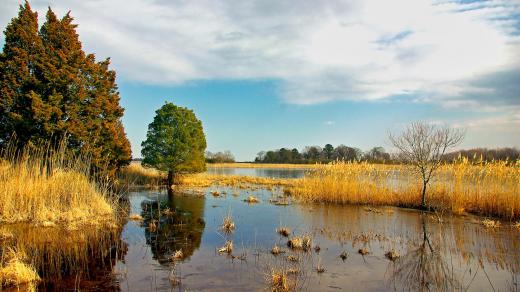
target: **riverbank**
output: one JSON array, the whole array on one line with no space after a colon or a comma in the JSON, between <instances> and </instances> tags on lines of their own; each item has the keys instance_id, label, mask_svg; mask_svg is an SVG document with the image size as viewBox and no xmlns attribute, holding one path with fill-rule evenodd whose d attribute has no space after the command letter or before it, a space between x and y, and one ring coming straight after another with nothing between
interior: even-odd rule
<instances>
[{"instance_id":1,"label":"riverbank","mask_svg":"<svg viewBox=\"0 0 520 292\"><path fill-rule=\"evenodd\" d=\"M64 251L63 238L70 236L70 232L89 230L115 229L118 225L118 204L115 198L110 198L108 187L98 183L89 172L90 166L86 157L77 157L68 152L63 144L58 150L51 150L46 145L39 148L26 148L17 152L14 147L8 147L0 156L0 223L0 282L2 287L26 285L23 289L33 290L40 278L39 273L49 273L49 264L52 259L49 252L49 246L56 245L56 254L62 255ZM43 252L34 253L34 242L48 234L55 234L58 229L63 231L44 244ZM35 260L35 255L46 256L39 265ZM76 246L71 249L71 255L79 254ZM80 243L85 239L83 235L78 235ZM33 230L38 232L21 232L20 230ZM56 266L56 270L61 271L61 266ZM37 234L33 238L27 234Z\"/></svg>"}]
</instances>

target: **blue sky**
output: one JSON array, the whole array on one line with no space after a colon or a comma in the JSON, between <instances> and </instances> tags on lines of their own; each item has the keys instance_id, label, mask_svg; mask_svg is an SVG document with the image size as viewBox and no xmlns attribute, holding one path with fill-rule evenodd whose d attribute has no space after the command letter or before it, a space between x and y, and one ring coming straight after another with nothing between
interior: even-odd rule
<instances>
[{"instance_id":1,"label":"blue sky","mask_svg":"<svg viewBox=\"0 0 520 292\"><path fill-rule=\"evenodd\" d=\"M135 157L140 157L140 145L157 108L168 101L193 109L203 123L210 151L231 150L239 160L252 160L258 151L283 147L302 148L307 145L344 144L365 149L380 145L391 150L387 137L389 131L398 132L411 122L419 120L467 129L467 136L461 147L520 146L520 3L513 1L465 1L461 2L413 0L379 1L291 1L168 1L164 0L50 1L35 0L30 3L39 13L41 22L47 5L61 15L70 10L76 21L84 49L100 58L111 57L113 69L117 71L122 104L126 110L123 120ZM0 29L16 14L20 0L3 0L0 4Z\"/></svg>"}]
</instances>

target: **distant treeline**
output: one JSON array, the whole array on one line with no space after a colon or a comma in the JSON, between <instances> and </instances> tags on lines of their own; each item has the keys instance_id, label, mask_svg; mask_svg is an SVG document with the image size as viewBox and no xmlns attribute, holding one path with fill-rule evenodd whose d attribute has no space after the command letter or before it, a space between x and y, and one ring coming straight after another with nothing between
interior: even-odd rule
<instances>
[{"instance_id":1,"label":"distant treeline","mask_svg":"<svg viewBox=\"0 0 520 292\"><path fill-rule=\"evenodd\" d=\"M330 144L326 144L323 148L319 146L307 146L300 152L295 148L291 149L287 148L282 148L278 150L264 151L259 152L254 162L263 163L294 163L298 164L315 163L325 163L336 160L352 161L355 160L366 160L372 162L383 163L392 161L391 156L383 147L375 147L368 151L364 152L358 148L341 145L334 147Z\"/></svg>"},{"instance_id":2,"label":"distant treeline","mask_svg":"<svg viewBox=\"0 0 520 292\"><path fill-rule=\"evenodd\" d=\"M235 162L235 159L233 155L230 151L219 152L213 153L209 151L206 151L205 156L207 164L208 163L231 163Z\"/></svg>"},{"instance_id":3,"label":"distant treeline","mask_svg":"<svg viewBox=\"0 0 520 292\"><path fill-rule=\"evenodd\" d=\"M511 161L515 161L520 159L520 150L515 148L511 148L505 147L507 148L486 149L488 148L477 148L466 150L461 150L449 153L443 156L443 160L448 161L452 161L460 157L464 157L473 162L482 160L483 161L495 161L499 160L504 161L506 160Z\"/></svg>"},{"instance_id":4,"label":"distant treeline","mask_svg":"<svg viewBox=\"0 0 520 292\"><path fill-rule=\"evenodd\" d=\"M400 161L399 156L395 154L391 154L385 151L384 147L375 147L365 152L358 148L341 145L334 147L330 144L326 144L323 148L319 146L306 146L301 152L297 149L283 148L276 150L258 152L255 162L260 163L288 163L301 164L326 163L337 160L350 161L366 161L376 163L396 163ZM452 161L461 157L465 157L471 161L480 161L504 160L515 161L520 159L520 150L513 148L499 148L495 149L479 148L474 149L460 150L446 154L443 158L444 161Z\"/></svg>"}]
</instances>

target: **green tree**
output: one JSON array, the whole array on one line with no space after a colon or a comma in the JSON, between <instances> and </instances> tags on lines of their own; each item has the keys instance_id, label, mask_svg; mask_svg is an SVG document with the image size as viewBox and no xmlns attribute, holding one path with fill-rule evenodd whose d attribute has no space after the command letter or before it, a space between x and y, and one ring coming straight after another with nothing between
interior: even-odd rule
<instances>
[{"instance_id":1,"label":"green tree","mask_svg":"<svg viewBox=\"0 0 520 292\"><path fill-rule=\"evenodd\" d=\"M325 153L325 157L327 160L331 160L332 159L332 155L334 151L334 147L330 144L326 144L324 148L323 149L324 155Z\"/></svg>"},{"instance_id":2,"label":"green tree","mask_svg":"<svg viewBox=\"0 0 520 292\"><path fill-rule=\"evenodd\" d=\"M21 145L37 143L41 140L56 141L66 138L68 148L80 153L88 154L92 159L92 165L95 170L112 173L121 166L127 164L131 157L130 145L121 122L123 111L119 104L119 95L115 81L115 72L109 69L109 59L97 63L93 54L88 55L84 52L72 18L68 12L62 19L58 19L50 7L46 15L46 20L38 33L37 13L32 11L27 1L20 9L19 15L10 22L5 31L6 40L0 62L0 147L6 143L14 132Z\"/></svg>"},{"instance_id":3,"label":"green tree","mask_svg":"<svg viewBox=\"0 0 520 292\"><path fill-rule=\"evenodd\" d=\"M205 170L205 159L204 152L206 148L206 142L201 121L197 119L193 111L183 107L179 107L171 103L165 103L161 108L157 110L153 122L149 124L146 140L141 144L142 148L143 164L151 166L164 171L168 171L168 183L170 187L173 183L174 174L185 173L201 172Z\"/></svg>"}]
</instances>

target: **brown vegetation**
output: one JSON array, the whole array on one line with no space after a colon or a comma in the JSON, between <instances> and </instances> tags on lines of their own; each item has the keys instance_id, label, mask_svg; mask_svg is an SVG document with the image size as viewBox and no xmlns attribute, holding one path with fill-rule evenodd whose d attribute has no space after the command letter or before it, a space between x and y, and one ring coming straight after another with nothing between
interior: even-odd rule
<instances>
[{"instance_id":1,"label":"brown vegetation","mask_svg":"<svg viewBox=\"0 0 520 292\"><path fill-rule=\"evenodd\" d=\"M117 203L109 198L109 188L96 183L96 179L89 174L90 167L87 157L75 156L67 151L63 142L58 150L50 150L44 146L40 148L27 147L17 152L14 146L10 146L1 153L0 162L0 214L0 223L29 222L51 227L54 223L99 225L107 221L115 222Z\"/></svg>"},{"instance_id":2,"label":"brown vegetation","mask_svg":"<svg viewBox=\"0 0 520 292\"><path fill-rule=\"evenodd\" d=\"M309 175L297 181L293 186L288 188L293 196L301 201L349 204L387 205L417 208L421 207L421 198L422 182L416 179L411 168L405 165L377 165L364 162L336 162L328 165L320 165ZM440 165L428 191L427 196L430 207L441 210L445 210L457 213L469 212L480 215L500 217L510 219L520 219L520 161L513 164L504 161L471 163L466 159L462 159L455 163Z\"/></svg>"}]
</instances>

